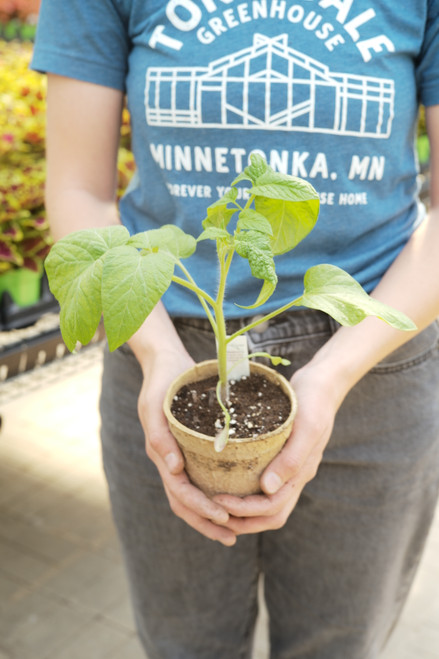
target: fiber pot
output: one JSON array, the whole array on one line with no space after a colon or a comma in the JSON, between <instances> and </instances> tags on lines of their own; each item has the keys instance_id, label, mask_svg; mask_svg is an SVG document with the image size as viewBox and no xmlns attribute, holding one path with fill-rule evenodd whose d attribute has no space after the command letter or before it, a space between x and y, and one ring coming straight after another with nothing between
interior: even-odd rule
<instances>
[{"instance_id":1,"label":"fiber pot","mask_svg":"<svg viewBox=\"0 0 439 659\"><path fill-rule=\"evenodd\" d=\"M216 375L218 371L216 360L209 360L196 365L176 378L168 390L163 407L170 429L181 449L185 459L185 469L191 481L210 497L220 493L227 493L242 497L261 492L259 481L264 470L281 449L291 432L297 408L296 396L288 381L273 369L258 363L250 362L251 373L259 373L271 381L276 382L287 395L291 403L291 411L286 421L275 430L257 437L230 439L223 451L217 453L214 448L214 438L186 427L175 418L171 411L171 405L174 397L183 386Z\"/></svg>"}]
</instances>

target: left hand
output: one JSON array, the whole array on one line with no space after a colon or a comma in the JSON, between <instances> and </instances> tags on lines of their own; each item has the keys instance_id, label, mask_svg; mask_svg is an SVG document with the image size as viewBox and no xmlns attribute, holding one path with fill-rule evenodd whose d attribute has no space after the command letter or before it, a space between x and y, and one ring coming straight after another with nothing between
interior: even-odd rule
<instances>
[{"instance_id":1,"label":"left hand","mask_svg":"<svg viewBox=\"0 0 439 659\"><path fill-rule=\"evenodd\" d=\"M342 399L336 392L333 383L317 378L309 365L296 372L290 381L298 398L298 410L292 432L283 449L267 468L261 478L261 484L264 494L241 498L224 494L218 495L213 499L230 513L229 521L224 525L238 535L278 529L284 526L295 506L306 484L315 477L325 448L331 435L335 416Z\"/></svg>"}]
</instances>

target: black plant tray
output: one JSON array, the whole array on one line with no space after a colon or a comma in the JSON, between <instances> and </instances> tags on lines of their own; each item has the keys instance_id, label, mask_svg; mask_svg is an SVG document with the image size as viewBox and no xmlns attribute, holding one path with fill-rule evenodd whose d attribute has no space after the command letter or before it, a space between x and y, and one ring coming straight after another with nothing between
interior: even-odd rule
<instances>
[{"instance_id":1,"label":"black plant tray","mask_svg":"<svg viewBox=\"0 0 439 659\"><path fill-rule=\"evenodd\" d=\"M65 348L59 328L55 327L53 329L29 336L9 345L0 348L0 379L3 381L52 361L63 356L65 352Z\"/></svg>"},{"instance_id":2,"label":"black plant tray","mask_svg":"<svg viewBox=\"0 0 439 659\"><path fill-rule=\"evenodd\" d=\"M65 358L70 355L63 340L59 326L59 313L48 313L37 320L35 324L30 326L0 333L0 383L47 364ZM105 335L102 322L89 345L93 345L104 341ZM88 346L83 347L78 344L77 351L87 350Z\"/></svg>"},{"instance_id":3,"label":"black plant tray","mask_svg":"<svg viewBox=\"0 0 439 659\"><path fill-rule=\"evenodd\" d=\"M21 307L15 304L8 292L3 293L0 303L0 331L4 331L26 327L32 325L43 315L51 312L56 313L59 311L59 306L49 289L46 277L44 275L41 281L41 288L40 299L34 304L25 307Z\"/></svg>"}]
</instances>

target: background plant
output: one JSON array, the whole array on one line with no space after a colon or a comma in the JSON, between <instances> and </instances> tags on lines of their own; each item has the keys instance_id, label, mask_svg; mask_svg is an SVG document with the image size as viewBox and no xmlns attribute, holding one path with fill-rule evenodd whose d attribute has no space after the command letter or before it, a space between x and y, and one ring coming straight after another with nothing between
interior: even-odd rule
<instances>
[{"instance_id":1,"label":"background plant","mask_svg":"<svg viewBox=\"0 0 439 659\"><path fill-rule=\"evenodd\" d=\"M0 41L0 60L2 64L2 73L0 77L0 273L23 267L41 272L43 261L53 241L51 237L44 206L45 162L46 77L29 69L32 53L32 42ZM119 152L117 197L121 197L135 169L134 159L130 147L130 120L128 111L124 108L121 129L121 146ZM36 2L11 2L3 8L3 14L23 18L36 6Z\"/></svg>"},{"instance_id":2,"label":"background plant","mask_svg":"<svg viewBox=\"0 0 439 659\"><path fill-rule=\"evenodd\" d=\"M36 271L42 271L42 263L52 243L48 223L46 219L44 205L45 162L43 158L35 159L29 155L17 154L11 154L8 160L8 166L0 168L0 273L15 268L24 267Z\"/></svg>"},{"instance_id":3,"label":"background plant","mask_svg":"<svg viewBox=\"0 0 439 659\"><path fill-rule=\"evenodd\" d=\"M35 31L35 26L41 2L41 0L0 0L0 28L3 28L2 33L7 38L33 38Z\"/></svg>"},{"instance_id":4,"label":"background plant","mask_svg":"<svg viewBox=\"0 0 439 659\"><path fill-rule=\"evenodd\" d=\"M44 77L29 69L32 52L32 45L28 43L0 41L0 59L2 63L2 74L0 78L0 159L10 154L25 153L34 153L40 157L44 153L45 137L46 81Z\"/></svg>"}]
</instances>

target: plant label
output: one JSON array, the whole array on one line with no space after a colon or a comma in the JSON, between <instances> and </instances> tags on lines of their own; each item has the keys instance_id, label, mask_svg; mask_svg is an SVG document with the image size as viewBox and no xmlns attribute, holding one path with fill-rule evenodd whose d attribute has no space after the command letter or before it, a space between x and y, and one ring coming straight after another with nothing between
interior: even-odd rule
<instances>
[{"instance_id":1,"label":"plant label","mask_svg":"<svg viewBox=\"0 0 439 659\"><path fill-rule=\"evenodd\" d=\"M247 339L246 335L241 335L232 340L227 346L227 375L228 381L235 380L240 380L243 376L248 377L250 374Z\"/></svg>"}]
</instances>

